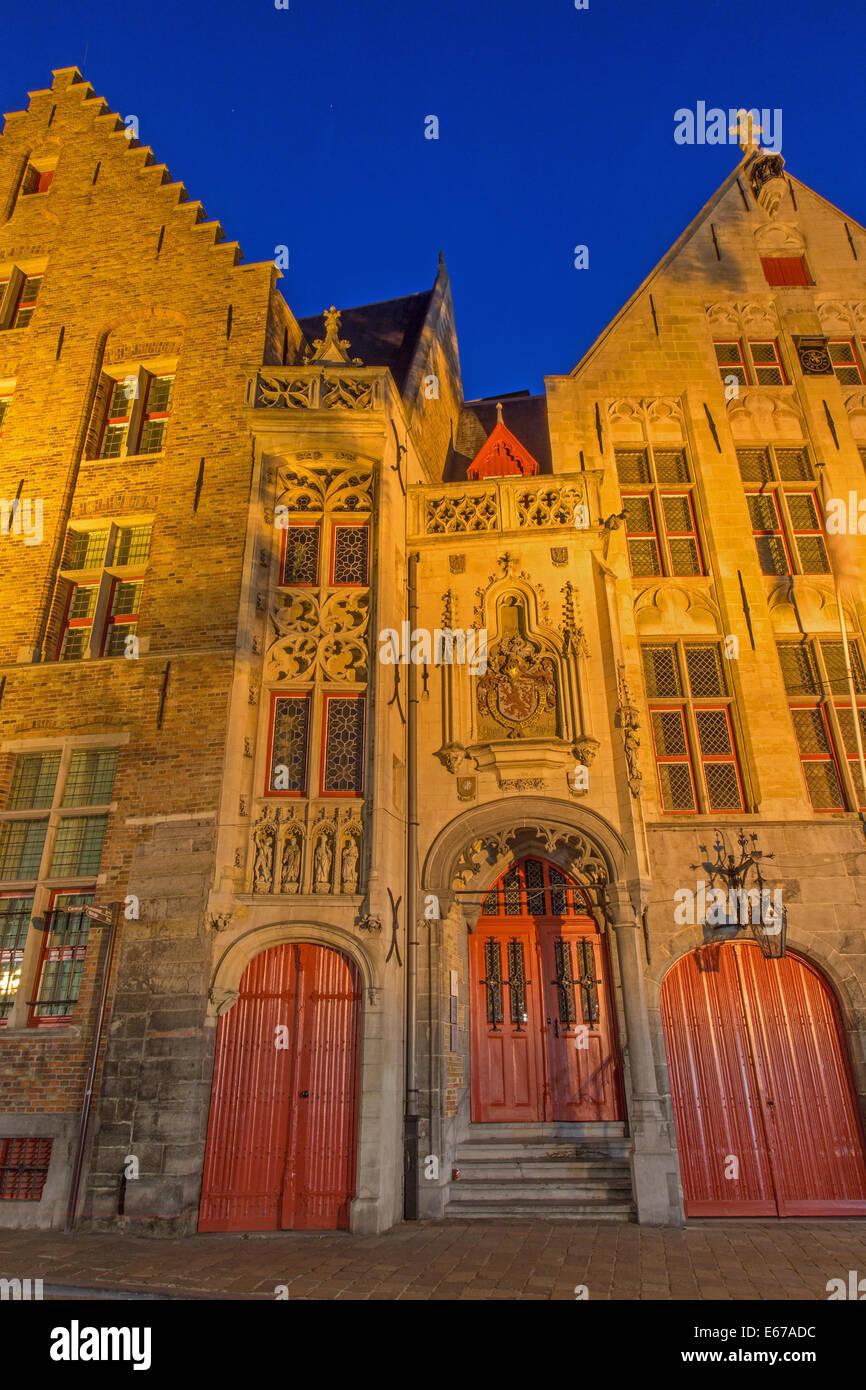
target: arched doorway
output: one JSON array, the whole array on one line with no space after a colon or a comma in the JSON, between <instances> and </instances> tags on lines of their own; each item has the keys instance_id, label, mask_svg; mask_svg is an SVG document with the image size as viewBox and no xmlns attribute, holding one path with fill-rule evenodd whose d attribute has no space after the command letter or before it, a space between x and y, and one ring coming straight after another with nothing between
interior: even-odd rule
<instances>
[{"instance_id":1,"label":"arched doorway","mask_svg":"<svg viewBox=\"0 0 866 1390\"><path fill-rule=\"evenodd\" d=\"M807 1216L866 1215L866 1167L861 1129L838 1006L825 979L812 965L792 954L770 961L751 942L735 941L693 952L675 963L661 985L661 1007L669 1064L686 1216Z\"/></svg>"},{"instance_id":2,"label":"arched doorway","mask_svg":"<svg viewBox=\"0 0 866 1390\"><path fill-rule=\"evenodd\" d=\"M243 972L236 1004L218 1022L215 1064L198 1230L203 1231L306 1229L347 1229L355 1182L359 1045L362 989L355 965L338 951L308 942L278 944L255 957Z\"/></svg>"},{"instance_id":3,"label":"arched doorway","mask_svg":"<svg viewBox=\"0 0 866 1390\"><path fill-rule=\"evenodd\" d=\"M624 1117L619 1057L611 1004L606 943L578 885L553 863L528 856L513 863L486 894L474 932L469 936L472 1121L479 1123L523 1121L618 1121Z\"/></svg>"}]
</instances>

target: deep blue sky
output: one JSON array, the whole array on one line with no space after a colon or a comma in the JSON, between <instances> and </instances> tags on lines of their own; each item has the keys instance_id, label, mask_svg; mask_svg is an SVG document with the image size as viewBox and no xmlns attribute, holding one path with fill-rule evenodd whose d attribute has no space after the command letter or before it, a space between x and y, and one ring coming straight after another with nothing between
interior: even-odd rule
<instances>
[{"instance_id":1,"label":"deep blue sky","mask_svg":"<svg viewBox=\"0 0 866 1390\"><path fill-rule=\"evenodd\" d=\"M862 223L866 220L864 165L866 14L862 5L817 4L814 0L763 0L759 6L722 0L591 0L580 12L570 0L291 0L288 12L269 0L151 0L146 4L0 1L4 59L0 82L0 111L23 109L27 90L49 86L51 69L75 64L121 116L137 115L141 138L252 260L271 259L278 244L289 246L290 265L281 286L297 317L429 288L441 247L452 276L466 398L541 386L543 374L567 371L738 161L737 146L677 146L673 140L674 110L705 100L708 106L781 108L787 168ZM589 270L574 269L573 246L589 246ZM424 117L439 117L439 141L424 139Z\"/></svg>"}]
</instances>

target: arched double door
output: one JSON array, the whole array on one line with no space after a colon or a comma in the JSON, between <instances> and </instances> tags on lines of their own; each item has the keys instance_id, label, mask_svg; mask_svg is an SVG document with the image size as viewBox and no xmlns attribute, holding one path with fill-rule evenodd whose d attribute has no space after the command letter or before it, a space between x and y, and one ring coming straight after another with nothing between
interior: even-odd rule
<instances>
[{"instance_id":1,"label":"arched double door","mask_svg":"<svg viewBox=\"0 0 866 1390\"><path fill-rule=\"evenodd\" d=\"M790 953L781 959L765 959L757 945L739 940L691 953L674 964L661 985L661 1007L668 1057L686 1216L866 1216L866 1171L862 1132L837 1003L823 976L807 962Z\"/></svg>"},{"instance_id":2,"label":"arched double door","mask_svg":"<svg viewBox=\"0 0 866 1390\"><path fill-rule=\"evenodd\" d=\"M348 1229L350 1203L355 1191L358 1071L362 991L358 968L340 952L309 942L279 944L255 957L244 971L236 1004L219 1021L199 1221L199 1231L236 1231Z\"/></svg>"},{"instance_id":3,"label":"arched double door","mask_svg":"<svg viewBox=\"0 0 866 1390\"><path fill-rule=\"evenodd\" d=\"M471 1065L471 1117L473 1122L618 1121L624 1117L619 1053L611 1004L607 944L588 908L580 887L549 861L528 857L513 863L486 895L474 932L469 936Z\"/></svg>"}]
</instances>

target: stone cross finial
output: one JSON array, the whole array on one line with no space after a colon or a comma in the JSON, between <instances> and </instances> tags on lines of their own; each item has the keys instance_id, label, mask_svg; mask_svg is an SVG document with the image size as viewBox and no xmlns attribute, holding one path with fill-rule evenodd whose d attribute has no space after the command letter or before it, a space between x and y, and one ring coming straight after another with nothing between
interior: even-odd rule
<instances>
[{"instance_id":1,"label":"stone cross finial","mask_svg":"<svg viewBox=\"0 0 866 1390\"><path fill-rule=\"evenodd\" d=\"M323 312L325 328L325 339L314 339L312 353L308 353L305 359L308 363L319 361L328 361L351 362L355 365L362 365L360 358L350 358L348 352L350 345L348 340L339 338L341 312L333 306Z\"/></svg>"},{"instance_id":2,"label":"stone cross finial","mask_svg":"<svg viewBox=\"0 0 866 1390\"><path fill-rule=\"evenodd\" d=\"M755 121L751 113L742 108L737 113L737 124L729 129L729 133L737 135L741 149L745 152L759 144L759 137L762 132L762 126Z\"/></svg>"}]
</instances>

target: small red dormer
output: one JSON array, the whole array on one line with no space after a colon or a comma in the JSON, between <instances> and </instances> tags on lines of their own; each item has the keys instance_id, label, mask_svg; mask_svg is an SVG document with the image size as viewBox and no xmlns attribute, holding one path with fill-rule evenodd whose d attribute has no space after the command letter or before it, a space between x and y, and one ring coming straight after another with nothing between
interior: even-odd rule
<instances>
[{"instance_id":1,"label":"small red dormer","mask_svg":"<svg viewBox=\"0 0 866 1390\"><path fill-rule=\"evenodd\" d=\"M470 480L481 480L493 477L516 476L531 476L539 473L539 464L503 423L501 403L497 403L497 424L469 467L467 473Z\"/></svg>"}]
</instances>

